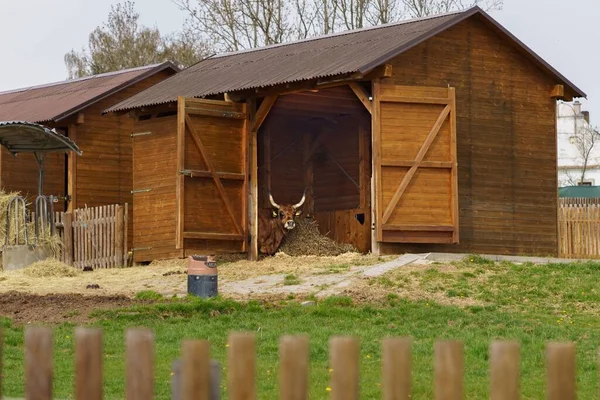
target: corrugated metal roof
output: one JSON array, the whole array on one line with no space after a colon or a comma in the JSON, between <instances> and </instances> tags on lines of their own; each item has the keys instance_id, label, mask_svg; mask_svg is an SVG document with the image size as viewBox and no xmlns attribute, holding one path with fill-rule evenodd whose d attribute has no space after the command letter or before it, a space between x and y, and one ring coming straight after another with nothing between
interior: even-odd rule
<instances>
[{"instance_id":1,"label":"corrugated metal roof","mask_svg":"<svg viewBox=\"0 0 600 400\"><path fill-rule=\"evenodd\" d=\"M157 84L109 108L105 112L124 110L176 101L178 96L191 97L201 97L247 89L251 89L359 72L364 73L454 25L476 14L480 14L508 36L552 73L558 76L577 94L585 95L549 65L478 7L474 7L469 10L350 31L298 41L220 55L204 60Z\"/></svg>"},{"instance_id":2,"label":"corrugated metal roof","mask_svg":"<svg viewBox=\"0 0 600 400\"><path fill-rule=\"evenodd\" d=\"M42 125L34 123L22 121L0 121L0 144L6 148L13 154L32 152L42 153L53 152L64 152L73 151L79 155L83 154L76 144L70 139L54 130Z\"/></svg>"},{"instance_id":3,"label":"corrugated metal roof","mask_svg":"<svg viewBox=\"0 0 600 400\"><path fill-rule=\"evenodd\" d=\"M57 121L69 116L94 103L140 80L166 69L178 70L176 66L169 62L151 65L71 80L7 91L0 93L0 120L17 120L35 122Z\"/></svg>"}]
</instances>

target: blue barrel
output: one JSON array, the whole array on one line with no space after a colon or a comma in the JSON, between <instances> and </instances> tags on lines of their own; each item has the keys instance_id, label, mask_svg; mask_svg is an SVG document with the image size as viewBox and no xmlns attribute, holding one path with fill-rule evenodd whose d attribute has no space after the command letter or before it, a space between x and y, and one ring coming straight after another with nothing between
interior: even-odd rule
<instances>
[{"instance_id":1,"label":"blue barrel","mask_svg":"<svg viewBox=\"0 0 600 400\"><path fill-rule=\"evenodd\" d=\"M218 295L218 275L217 264L213 256L199 255L193 255L188 258L188 294L204 298L214 297Z\"/></svg>"}]
</instances>

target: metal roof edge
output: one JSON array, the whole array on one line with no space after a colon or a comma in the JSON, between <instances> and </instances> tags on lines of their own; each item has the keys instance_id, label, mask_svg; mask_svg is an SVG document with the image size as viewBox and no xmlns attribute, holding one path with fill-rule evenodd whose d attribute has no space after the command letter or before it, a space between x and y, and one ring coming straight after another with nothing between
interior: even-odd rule
<instances>
[{"instance_id":1,"label":"metal roof edge","mask_svg":"<svg viewBox=\"0 0 600 400\"><path fill-rule=\"evenodd\" d=\"M66 111L50 119L54 122L57 122L69 117L78 112L120 91L145 79L157 73L171 68L176 74L181 71L175 64L170 61L165 61L165 62L158 64L154 67L143 73L109 90Z\"/></svg>"},{"instance_id":2,"label":"metal roof edge","mask_svg":"<svg viewBox=\"0 0 600 400\"><path fill-rule=\"evenodd\" d=\"M587 94L580 89L541 57L521 41L514 35L482 9L478 6L474 6L455 17L441 24L436 28L405 44L367 64L360 68L358 72L365 73L433 37L455 25L475 15L480 15L500 31L531 56L552 74L559 78L564 83L575 93L574 97L580 97L587 98Z\"/></svg>"}]
</instances>

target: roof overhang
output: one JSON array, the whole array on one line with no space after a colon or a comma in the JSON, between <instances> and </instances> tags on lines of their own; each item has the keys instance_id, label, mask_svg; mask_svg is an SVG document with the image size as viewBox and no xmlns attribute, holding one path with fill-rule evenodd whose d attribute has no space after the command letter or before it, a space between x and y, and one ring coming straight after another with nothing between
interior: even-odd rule
<instances>
[{"instance_id":1,"label":"roof overhang","mask_svg":"<svg viewBox=\"0 0 600 400\"><path fill-rule=\"evenodd\" d=\"M19 153L40 153L73 152L81 156L81 151L75 143L67 137L40 124L22 121L0 121L0 144L8 150L11 154L15 155Z\"/></svg>"}]
</instances>

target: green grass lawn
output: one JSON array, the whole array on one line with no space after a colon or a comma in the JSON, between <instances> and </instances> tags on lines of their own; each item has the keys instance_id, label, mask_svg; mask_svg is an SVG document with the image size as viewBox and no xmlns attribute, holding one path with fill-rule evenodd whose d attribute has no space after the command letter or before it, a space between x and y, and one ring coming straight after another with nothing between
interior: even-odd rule
<instances>
[{"instance_id":1,"label":"green grass lawn","mask_svg":"<svg viewBox=\"0 0 600 400\"><path fill-rule=\"evenodd\" d=\"M234 331L252 331L257 335L258 381L259 399L277 399L278 339L283 334L307 333L310 337L310 399L326 399L329 375L328 340L332 335L355 335L361 340L361 399L378 399L381 395L380 385L381 339L388 336L411 336L413 340L413 399L433 399L433 344L438 339L459 339L465 343L465 390L467 399L488 399L489 343L495 339L517 339L521 344L522 399L539 399L545 397L545 374L544 349L547 341L575 341L577 345L578 394L581 399L597 398L597 348L600 343L600 263L539 266L489 263L476 256L464 262L447 265L434 265L395 271L371 281L372 286L390 290L387 300L376 305L354 304L350 298L331 298L304 308L293 299L275 304L240 303L219 299L205 301L190 298L155 305L99 313L97 325L104 330L105 399L122 399L124 391L124 332L128 327L145 326L156 333L156 392L159 399L170 399L170 364L180 353L181 340L191 338L210 339L213 357L222 361L224 379L226 375L227 333ZM14 327L6 319L1 322L5 330L4 396L11 397L23 396L23 329ZM73 378L73 325L66 324L55 327L55 398L72 398ZM401 296L418 293L422 300L407 300ZM223 378L223 399L227 393Z\"/></svg>"}]
</instances>

